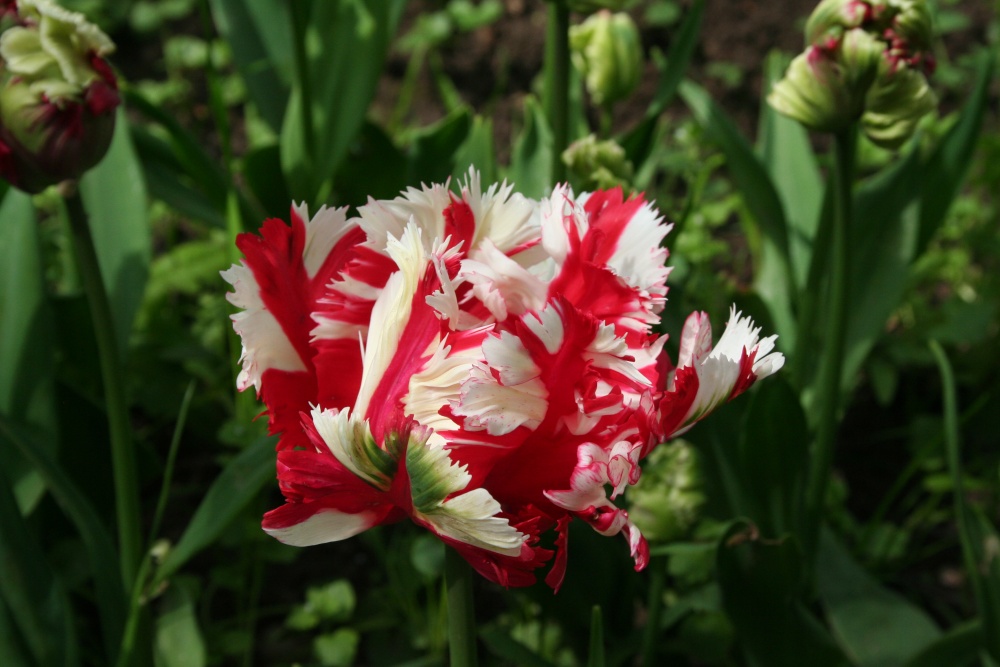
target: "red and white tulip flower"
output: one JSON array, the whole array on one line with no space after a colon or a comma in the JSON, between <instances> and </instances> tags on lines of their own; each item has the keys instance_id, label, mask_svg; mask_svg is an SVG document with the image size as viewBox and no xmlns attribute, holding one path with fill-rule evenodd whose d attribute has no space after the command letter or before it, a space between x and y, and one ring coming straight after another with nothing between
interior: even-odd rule
<instances>
[{"instance_id":1,"label":"red and white tulip flower","mask_svg":"<svg viewBox=\"0 0 1000 667\"><path fill-rule=\"evenodd\" d=\"M287 503L264 516L263 529L285 543L304 546L347 538L373 526L407 518L435 533L487 578L509 587L532 584L536 569L552 561L545 581L558 589L565 572L569 520L580 517L603 535L623 534L640 570L649 556L644 538L613 499L640 478L640 460L655 446L782 366L783 356L773 351L774 336L760 340L751 320L733 314L725 334L713 350L707 315L693 314L683 329L679 362L674 368L662 350L666 337L652 333L666 299L667 252L661 244L670 227L641 195L626 199L620 189L574 195L564 187L540 202L522 197L505 184L483 189L472 171L458 194L441 185L411 189L392 201L370 201L351 219L344 210L322 209L311 218L304 207L293 207L290 226L278 220L265 221L260 236L243 234L237 242L246 259L222 274L235 287L228 299L242 311L232 317L244 344L240 390L253 385L267 406L271 432L278 434L278 479ZM539 546L541 534L555 530L554 551Z\"/></svg>"}]
</instances>

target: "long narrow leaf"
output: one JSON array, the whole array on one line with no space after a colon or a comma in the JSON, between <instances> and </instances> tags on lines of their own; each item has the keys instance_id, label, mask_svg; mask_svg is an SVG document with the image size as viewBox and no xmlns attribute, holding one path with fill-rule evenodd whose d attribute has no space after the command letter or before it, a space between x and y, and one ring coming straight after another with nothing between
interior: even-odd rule
<instances>
[{"instance_id":1,"label":"long narrow leaf","mask_svg":"<svg viewBox=\"0 0 1000 667\"><path fill-rule=\"evenodd\" d=\"M704 0L696 0L688 10L681 24L673 35L671 47L666 57L656 92L643 118L638 125L621 138L620 142L637 171L652 153L656 122L673 99L682 80L697 46L705 4Z\"/></svg>"},{"instance_id":2,"label":"long narrow leaf","mask_svg":"<svg viewBox=\"0 0 1000 667\"><path fill-rule=\"evenodd\" d=\"M260 490L266 482L274 477L274 440L268 437L256 441L231 460L209 489L180 539L161 564L154 578L154 584L165 580L178 570L192 557L210 544L230 523Z\"/></svg>"},{"instance_id":3,"label":"long narrow leaf","mask_svg":"<svg viewBox=\"0 0 1000 667\"><path fill-rule=\"evenodd\" d=\"M26 645L38 665L46 667L71 667L78 663L75 635L68 598L59 581L49 567L39 545L30 532L18 508L5 475L0 469L0 573L0 595L6 603Z\"/></svg>"},{"instance_id":4,"label":"long narrow leaf","mask_svg":"<svg viewBox=\"0 0 1000 667\"><path fill-rule=\"evenodd\" d=\"M518 191L528 197L541 198L552 186L552 175L551 171L553 143L552 134L541 106L534 98L526 98L524 106L524 125L514 145L510 164L507 174L507 180L517 185Z\"/></svg>"},{"instance_id":5,"label":"long narrow leaf","mask_svg":"<svg viewBox=\"0 0 1000 667\"><path fill-rule=\"evenodd\" d=\"M817 585L832 628L844 648L861 667L902 664L936 641L941 635L940 630L927 614L901 595L882 586L851 558L847 550L827 531L822 536L817 562Z\"/></svg>"},{"instance_id":6,"label":"long narrow leaf","mask_svg":"<svg viewBox=\"0 0 1000 667\"><path fill-rule=\"evenodd\" d=\"M975 86L957 122L937 146L927 163L925 171L933 177L934 186L922 190L918 248L923 249L943 220L948 210L958 193L972 160L988 99L989 86L992 79L996 60L994 51L985 47L979 57L978 73Z\"/></svg>"},{"instance_id":7,"label":"long narrow leaf","mask_svg":"<svg viewBox=\"0 0 1000 667\"><path fill-rule=\"evenodd\" d=\"M93 506L47 452L52 449L43 431L30 432L25 428L9 422L0 415L0 438L12 443L21 453L40 473L60 508L71 521L81 538L93 573L98 606L100 611L102 633L109 664L113 664L125 622L125 593L118 572L118 555L112 538Z\"/></svg>"},{"instance_id":8,"label":"long narrow leaf","mask_svg":"<svg viewBox=\"0 0 1000 667\"><path fill-rule=\"evenodd\" d=\"M107 154L100 164L85 175L80 182L81 194L87 211L104 283L108 293L121 355L126 355L131 327L142 298L151 257L151 235L147 217L147 198L141 168L131 142L124 110L119 110L115 135Z\"/></svg>"},{"instance_id":9,"label":"long narrow leaf","mask_svg":"<svg viewBox=\"0 0 1000 667\"><path fill-rule=\"evenodd\" d=\"M0 414L15 415L24 422L54 430L55 414L52 320L46 297L37 224L31 197L10 187L0 205L0 328L0 403ZM44 483L37 473L17 451L8 446L0 438L0 465L13 485L18 504L26 514L33 509L44 493Z\"/></svg>"},{"instance_id":10,"label":"long narrow leaf","mask_svg":"<svg viewBox=\"0 0 1000 667\"><path fill-rule=\"evenodd\" d=\"M954 495L955 509L966 572L971 582L981 616L983 648L988 651L995 661L1000 661L1000 558L996 555L1000 545L1000 537L991 522L983 516L981 512L969 507L963 493L963 469L961 461L961 448L958 424L958 409L954 377L951 365L944 351L936 341L930 341L930 348L940 371L943 392L946 454Z\"/></svg>"}]
</instances>

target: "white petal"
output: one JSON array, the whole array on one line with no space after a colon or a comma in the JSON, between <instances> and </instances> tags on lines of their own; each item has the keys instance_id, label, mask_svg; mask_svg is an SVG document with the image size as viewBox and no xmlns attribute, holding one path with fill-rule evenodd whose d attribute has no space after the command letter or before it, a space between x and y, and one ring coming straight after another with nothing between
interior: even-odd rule
<instances>
[{"instance_id":1,"label":"white petal","mask_svg":"<svg viewBox=\"0 0 1000 667\"><path fill-rule=\"evenodd\" d=\"M478 488L445 501L434 511L418 514L433 526L437 533L455 540L480 548L510 556L517 556L528 537L511 526L508 520L495 516L502 510L499 504L484 488Z\"/></svg>"},{"instance_id":2,"label":"white petal","mask_svg":"<svg viewBox=\"0 0 1000 667\"><path fill-rule=\"evenodd\" d=\"M372 513L364 512L356 514L343 513L330 509L325 509L313 515L304 521L284 528L264 528L265 532L285 544L302 547L343 540L363 532L374 525L375 517Z\"/></svg>"}]
</instances>

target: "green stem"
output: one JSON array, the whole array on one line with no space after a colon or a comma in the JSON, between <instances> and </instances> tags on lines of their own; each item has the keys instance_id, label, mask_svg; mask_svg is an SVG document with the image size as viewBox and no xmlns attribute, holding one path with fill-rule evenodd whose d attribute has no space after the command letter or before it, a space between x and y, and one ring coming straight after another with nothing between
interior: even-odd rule
<instances>
[{"instance_id":1,"label":"green stem","mask_svg":"<svg viewBox=\"0 0 1000 667\"><path fill-rule=\"evenodd\" d=\"M650 574L649 595L647 605L647 620L642 639L640 665L647 667L655 664L656 641L660 632L660 623L663 607L663 594L666 578L666 558L661 556L653 556L648 567Z\"/></svg>"},{"instance_id":2,"label":"green stem","mask_svg":"<svg viewBox=\"0 0 1000 667\"><path fill-rule=\"evenodd\" d=\"M473 602L473 576L471 567L455 549L446 548L445 579L447 593L450 664L453 667L474 667L477 663L475 614Z\"/></svg>"},{"instance_id":3,"label":"green stem","mask_svg":"<svg viewBox=\"0 0 1000 667\"><path fill-rule=\"evenodd\" d=\"M80 276L89 304L99 354L111 446L121 573L126 590L130 590L136 583L136 573L140 563L142 538L140 523L138 486L129 414L114 322L83 203L73 183L71 193L64 195L74 250Z\"/></svg>"},{"instance_id":4,"label":"green stem","mask_svg":"<svg viewBox=\"0 0 1000 667\"><path fill-rule=\"evenodd\" d=\"M827 337L821 355L817 393L818 418L806 500L806 545L808 554L815 555L832 464L840 403L843 361L846 335L846 318L849 289L850 248L849 239L852 223L852 193L856 140L856 125L852 126L834 135L834 170L832 175L834 190L834 207L826 331Z\"/></svg>"},{"instance_id":5,"label":"green stem","mask_svg":"<svg viewBox=\"0 0 1000 667\"><path fill-rule=\"evenodd\" d=\"M294 55L294 62L295 72L301 104L300 110L305 142L305 153L308 159L308 165L310 169L314 163L314 151L316 144L315 130L312 111L311 81L308 58L306 47L306 33L311 4L310 0L292 0L291 5L291 14L293 31Z\"/></svg>"},{"instance_id":6,"label":"green stem","mask_svg":"<svg viewBox=\"0 0 1000 667\"><path fill-rule=\"evenodd\" d=\"M566 168L562 161L562 154L568 146L569 86L569 10L565 0L551 0L549 8L548 31L546 41L545 70L545 108L553 136L552 175L553 183L563 182L566 177Z\"/></svg>"}]
</instances>

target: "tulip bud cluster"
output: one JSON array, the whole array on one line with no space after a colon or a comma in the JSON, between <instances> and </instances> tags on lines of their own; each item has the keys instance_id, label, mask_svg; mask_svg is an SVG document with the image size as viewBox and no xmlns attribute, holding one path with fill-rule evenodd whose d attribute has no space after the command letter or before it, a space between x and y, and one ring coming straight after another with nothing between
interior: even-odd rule
<instances>
[{"instance_id":1,"label":"tulip bud cluster","mask_svg":"<svg viewBox=\"0 0 1000 667\"><path fill-rule=\"evenodd\" d=\"M931 18L925 0L822 0L805 25L807 49L793 60L784 78L775 85L768 98L773 108L815 130L836 132L859 120L863 131L876 145L895 149L911 136L918 120L935 107L936 99L925 78L934 71Z\"/></svg>"},{"instance_id":2,"label":"tulip bud cluster","mask_svg":"<svg viewBox=\"0 0 1000 667\"><path fill-rule=\"evenodd\" d=\"M26 192L35 193L61 181L78 178L104 157L113 135L116 108L120 102L115 76L105 58L115 47L104 33L78 13L66 10L49 0L6 0L0 9L0 176Z\"/></svg>"}]
</instances>

